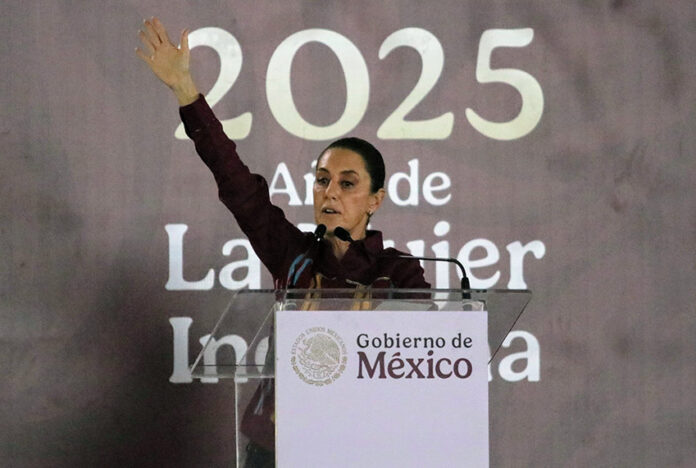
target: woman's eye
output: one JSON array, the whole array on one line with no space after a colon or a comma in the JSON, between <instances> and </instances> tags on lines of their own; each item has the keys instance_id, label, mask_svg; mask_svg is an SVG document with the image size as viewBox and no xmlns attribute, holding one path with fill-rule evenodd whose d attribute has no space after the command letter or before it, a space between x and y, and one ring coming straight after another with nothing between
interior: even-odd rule
<instances>
[{"instance_id":1,"label":"woman's eye","mask_svg":"<svg viewBox=\"0 0 696 468\"><path fill-rule=\"evenodd\" d=\"M318 178L314 181L319 185L324 186L328 185L328 179L324 178Z\"/></svg>"},{"instance_id":2,"label":"woman's eye","mask_svg":"<svg viewBox=\"0 0 696 468\"><path fill-rule=\"evenodd\" d=\"M341 184L342 187L345 188L349 188L353 186L354 184L352 182L348 181L342 181Z\"/></svg>"}]
</instances>

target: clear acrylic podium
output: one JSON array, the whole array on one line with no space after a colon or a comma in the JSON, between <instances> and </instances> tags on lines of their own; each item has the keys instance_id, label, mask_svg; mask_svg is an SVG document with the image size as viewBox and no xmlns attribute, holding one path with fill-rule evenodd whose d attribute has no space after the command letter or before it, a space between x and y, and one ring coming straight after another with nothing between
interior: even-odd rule
<instances>
[{"instance_id":1,"label":"clear acrylic podium","mask_svg":"<svg viewBox=\"0 0 696 468\"><path fill-rule=\"evenodd\" d=\"M493 358L532 298L529 290L481 290L345 289L296 290L285 291L265 290L242 290L235 292L210 334L209 339L190 368L194 378L233 378L235 383L235 433L237 466L244 467L249 447L260 447L273 453L274 429L274 357L273 344L275 314L287 310L343 310L358 313L377 314L381 311L431 311L435 320L439 311L459 311L463 312L486 310L488 314L488 342Z\"/></svg>"}]
</instances>

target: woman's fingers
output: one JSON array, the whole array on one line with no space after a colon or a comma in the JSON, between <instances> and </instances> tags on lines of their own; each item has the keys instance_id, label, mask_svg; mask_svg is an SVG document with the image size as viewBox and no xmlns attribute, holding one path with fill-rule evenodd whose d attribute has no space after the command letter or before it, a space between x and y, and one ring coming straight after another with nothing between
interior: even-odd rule
<instances>
[{"instance_id":1,"label":"woman's fingers","mask_svg":"<svg viewBox=\"0 0 696 468\"><path fill-rule=\"evenodd\" d=\"M135 50L138 57L139 57L148 64L150 64L152 60L151 56L142 51L140 48L136 48L136 50Z\"/></svg>"},{"instance_id":2,"label":"woman's fingers","mask_svg":"<svg viewBox=\"0 0 696 468\"><path fill-rule=\"evenodd\" d=\"M160 42L165 43L171 44L171 42L166 31L166 30L158 18L154 17L151 22L154 31L159 38Z\"/></svg>"},{"instance_id":3,"label":"woman's fingers","mask_svg":"<svg viewBox=\"0 0 696 468\"><path fill-rule=\"evenodd\" d=\"M162 43L152 24L148 19L144 23L143 31L146 37L153 47L156 48Z\"/></svg>"},{"instance_id":4,"label":"woman's fingers","mask_svg":"<svg viewBox=\"0 0 696 468\"><path fill-rule=\"evenodd\" d=\"M150 41L144 32L141 30L138 35L142 43L149 52L151 54L153 54L155 50L154 46Z\"/></svg>"},{"instance_id":5,"label":"woman's fingers","mask_svg":"<svg viewBox=\"0 0 696 468\"><path fill-rule=\"evenodd\" d=\"M181 51L186 54L190 53L189 52L189 47L188 40L189 30L185 28L182 32L180 40Z\"/></svg>"}]
</instances>

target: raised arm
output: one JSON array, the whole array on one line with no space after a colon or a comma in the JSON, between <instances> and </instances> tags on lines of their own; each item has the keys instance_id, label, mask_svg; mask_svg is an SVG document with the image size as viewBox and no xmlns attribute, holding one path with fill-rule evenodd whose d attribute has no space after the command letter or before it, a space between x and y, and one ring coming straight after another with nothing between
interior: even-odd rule
<instances>
[{"instance_id":1,"label":"raised arm","mask_svg":"<svg viewBox=\"0 0 696 468\"><path fill-rule=\"evenodd\" d=\"M267 183L262 177L251 173L249 169L238 156L235 143L226 136L221 125L196 87L189 69L188 30L183 30L179 47L172 44L163 25L156 17L145 21L139 35L143 47L136 49L137 55L149 66L153 73L173 91L180 104L179 111L187 134L194 143L198 154L212 172L218 185L219 197L234 215L240 226L249 239L258 256L276 279L285 281L289 262L300 253L306 251L313 239L312 235L305 235L286 219L282 210L271 203Z\"/></svg>"},{"instance_id":2,"label":"raised arm","mask_svg":"<svg viewBox=\"0 0 696 468\"><path fill-rule=\"evenodd\" d=\"M142 43L142 48L137 48L136 53L150 68L154 74L174 92L180 106L185 106L194 102L199 97L199 92L194 82L189 69L190 55L188 44L188 32L187 28L182 32L179 47L175 46L169 38L167 32L161 22L156 18L144 21L143 26L139 33L139 37Z\"/></svg>"}]
</instances>

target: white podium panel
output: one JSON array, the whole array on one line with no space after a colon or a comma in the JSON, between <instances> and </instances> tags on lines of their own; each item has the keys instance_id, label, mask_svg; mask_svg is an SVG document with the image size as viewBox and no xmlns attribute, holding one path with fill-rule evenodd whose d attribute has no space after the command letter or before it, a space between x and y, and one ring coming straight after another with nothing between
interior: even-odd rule
<instances>
[{"instance_id":1,"label":"white podium panel","mask_svg":"<svg viewBox=\"0 0 696 468\"><path fill-rule=\"evenodd\" d=\"M278 467L487 467L489 462L487 361L489 356L486 312L431 311L375 312L338 311L278 311L276 315L276 454Z\"/></svg>"}]
</instances>

